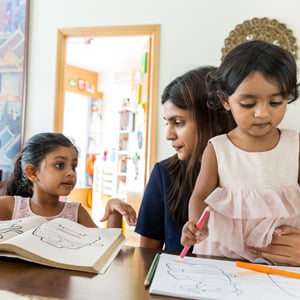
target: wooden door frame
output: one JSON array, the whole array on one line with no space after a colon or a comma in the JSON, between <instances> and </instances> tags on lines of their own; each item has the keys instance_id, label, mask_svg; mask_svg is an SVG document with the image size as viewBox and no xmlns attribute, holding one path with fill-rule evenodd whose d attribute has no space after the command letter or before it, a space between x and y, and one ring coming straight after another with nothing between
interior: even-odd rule
<instances>
[{"instance_id":1,"label":"wooden door frame","mask_svg":"<svg viewBox=\"0 0 300 300\"><path fill-rule=\"evenodd\" d=\"M96 37L119 36L128 36L145 35L149 36L150 47L151 53L150 52L148 93L146 131L145 148L145 184L148 179L153 166L156 161L156 141L157 131L158 87L159 58L160 40L160 24L154 24L152 25L138 25L118 26L96 27L70 28L59 28L57 34L57 51L56 74L55 103L53 130L57 132L62 132L63 128L64 94L65 89L64 84L66 59L67 37Z\"/></svg>"}]
</instances>

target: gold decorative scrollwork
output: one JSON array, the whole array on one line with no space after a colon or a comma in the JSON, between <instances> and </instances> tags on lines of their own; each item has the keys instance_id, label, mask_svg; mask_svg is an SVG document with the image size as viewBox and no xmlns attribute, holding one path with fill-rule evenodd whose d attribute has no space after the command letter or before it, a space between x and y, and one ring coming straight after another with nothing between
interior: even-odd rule
<instances>
[{"instance_id":1,"label":"gold decorative scrollwork","mask_svg":"<svg viewBox=\"0 0 300 300\"><path fill-rule=\"evenodd\" d=\"M293 56L297 59L297 47L296 38L293 36L292 31L287 28L285 24L280 23L274 19L270 19L266 18L253 18L253 19L244 21L243 23L236 26L235 29L230 32L229 36L225 39L224 46L222 49L222 58L231 50L238 45L251 40L264 40L268 42L272 43L285 49L291 52Z\"/></svg>"}]
</instances>

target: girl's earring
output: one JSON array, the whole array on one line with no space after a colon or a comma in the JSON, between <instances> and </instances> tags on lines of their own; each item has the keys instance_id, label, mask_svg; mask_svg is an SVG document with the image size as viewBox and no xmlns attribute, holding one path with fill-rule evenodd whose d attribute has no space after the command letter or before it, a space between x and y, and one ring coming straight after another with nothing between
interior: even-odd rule
<instances>
[{"instance_id":1,"label":"girl's earring","mask_svg":"<svg viewBox=\"0 0 300 300\"><path fill-rule=\"evenodd\" d=\"M24 170L24 172L27 178L32 182L34 182L36 180L35 169L33 165L31 164L26 164Z\"/></svg>"}]
</instances>

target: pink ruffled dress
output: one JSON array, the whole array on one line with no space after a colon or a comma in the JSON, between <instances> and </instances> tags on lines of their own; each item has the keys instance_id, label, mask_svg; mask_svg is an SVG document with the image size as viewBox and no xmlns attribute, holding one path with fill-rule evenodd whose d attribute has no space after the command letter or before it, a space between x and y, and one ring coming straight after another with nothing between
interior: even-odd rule
<instances>
[{"instance_id":1,"label":"pink ruffled dress","mask_svg":"<svg viewBox=\"0 0 300 300\"><path fill-rule=\"evenodd\" d=\"M194 246L194 253L229 257L237 259L246 259L250 261L262 261L252 247L265 247L271 242L274 229L280 225L286 224L300 228L300 190L298 182L299 138L299 133L294 130L282 130L279 142L275 148L269 151L261 152L250 152L244 151L233 145L226 135L222 135L215 137L210 140L214 148L218 163L219 185L205 201L207 205L211 207L211 212L208 223L209 235L205 240Z\"/></svg>"}]
</instances>

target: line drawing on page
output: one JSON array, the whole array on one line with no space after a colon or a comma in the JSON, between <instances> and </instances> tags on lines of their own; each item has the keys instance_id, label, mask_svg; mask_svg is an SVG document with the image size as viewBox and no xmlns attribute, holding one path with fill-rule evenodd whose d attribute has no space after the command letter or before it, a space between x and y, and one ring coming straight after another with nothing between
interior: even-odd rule
<instances>
[{"instance_id":1,"label":"line drawing on page","mask_svg":"<svg viewBox=\"0 0 300 300\"><path fill-rule=\"evenodd\" d=\"M162 254L150 289L151 293L184 297L191 299L223 299L230 300L237 299L241 300L248 299L300 299L299 279L296 279L275 275L254 272L235 267L235 262L231 261L207 259L196 257L186 257L181 260L178 256L167 254Z\"/></svg>"},{"instance_id":2,"label":"line drawing on page","mask_svg":"<svg viewBox=\"0 0 300 300\"><path fill-rule=\"evenodd\" d=\"M215 293L241 295L243 292L239 287L237 283L235 283L233 279L237 276L234 274L227 273L220 268L202 263L203 264L196 264L178 261L174 260L174 262L168 263L165 266L169 275L174 279L180 281L180 289L195 293L195 294L204 293Z\"/></svg>"},{"instance_id":3,"label":"line drawing on page","mask_svg":"<svg viewBox=\"0 0 300 300\"><path fill-rule=\"evenodd\" d=\"M104 246L101 239L101 236L97 236L84 234L77 232L58 223L52 222L50 223L46 223L39 226L32 232L33 236L40 238L41 241L46 243L54 247L58 248L77 249L82 248L88 246L102 247Z\"/></svg>"},{"instance_id":4,"label":"line drawing on page","mask_svg":"<svg viewBox=\"0 0 300 300\"><path fill-rule=\"evenodd\" d=\"M14 220L10 221L0 222L0 240L5 238L6 234L11 233L21 234L24 233L22 226L22 224L21 220Z\"/></svg>"},{"instance_id":5,"label":"line drawing on page","mask_svg":"<svg viewBox=\"0 0 300 300\"><path fill-rule=\"evenodd\" d=\"M94 235L82 233L74 230L54 221L43 223L37 218L22 218L24 219L19 219L4 221L0 221L0 240L5 241L10 238L20 235L24 234L28 231L32 231L31 235L36 238L45 243L56 248L77 249L82 248L88 246L100 247L104 247L103 239L102 239L101 235Z\"/></svg>"}]
</instances>

